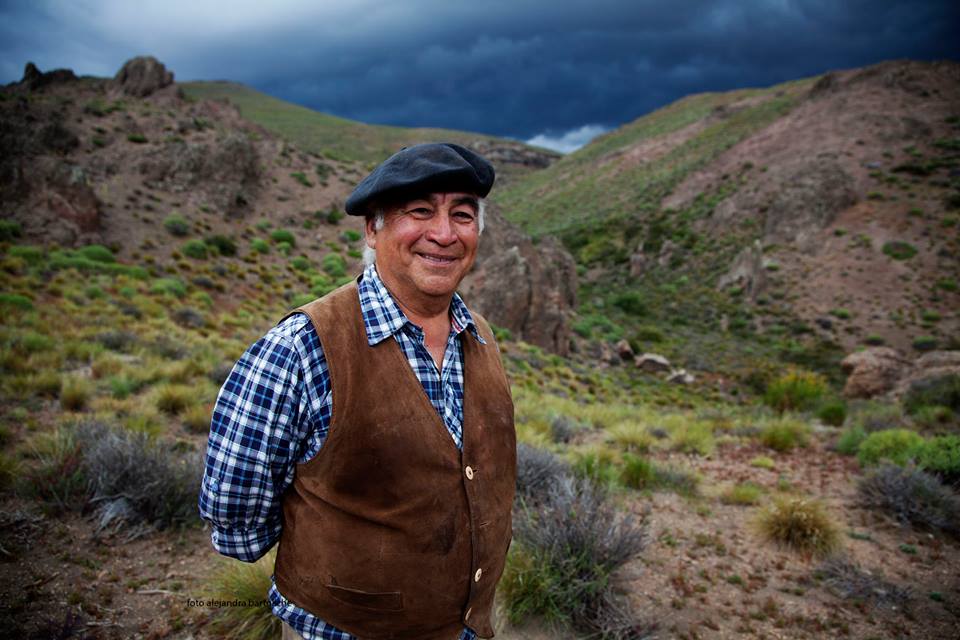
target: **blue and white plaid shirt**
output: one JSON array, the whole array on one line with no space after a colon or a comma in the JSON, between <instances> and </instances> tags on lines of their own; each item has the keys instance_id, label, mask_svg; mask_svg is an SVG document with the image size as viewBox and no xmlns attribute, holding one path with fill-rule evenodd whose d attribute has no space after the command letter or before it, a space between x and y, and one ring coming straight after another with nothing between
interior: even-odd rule
<instances>
[{"instance_id":1,"label":"blue and white plaid shirt","mask_svg":"<svg viewBox=\"0 0 960 640\"><path fill-rule=\"evenodd\" d=\"M213 524L212 543L219 553L251 563L264 555L278 541L281 530L281 501L284 493L294 479L296 464L307 462L318 453L328 433L332 406L332 392L327 363L316 333L306 314L295 314L276 325L241 356L221 389L214 407L199 506L201 516ZM455 294L450 307L451 327L440 372L424 344L424 332L406 318L382 283L374 266L367 267L358 282L359 296L369 345L394 337L458 447L462 449L463 392L463 353L459 335L466 330L480 343L484 343L463 300ZM348 640L355 637L332 626L285 599L273 582L268 595L274 613L306 639ZM459 640L474 640L475 634L465 627Z\"/></svg>"}]
</instances>

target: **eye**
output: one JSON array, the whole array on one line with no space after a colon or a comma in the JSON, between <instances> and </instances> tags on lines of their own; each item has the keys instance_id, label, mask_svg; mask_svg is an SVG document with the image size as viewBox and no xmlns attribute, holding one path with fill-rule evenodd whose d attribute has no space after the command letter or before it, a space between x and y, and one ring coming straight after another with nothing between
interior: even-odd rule
<instances>
[{"instance_id":1,"label":"eye","mask_svg":"<svg viewBox=\"0 0 960 640\"><path fill-rule=\"evenodd\" d=\"M425 207L417 207L407 210L407 213L417 218L426 218L432 215L432 211Z\"/></svg>"},{"instance_id":2,"label":"eye","mask_svg":"<svg viewBox=\"0 0 960 640\"><path fill-rule=\"evenodd\" d=\"M474 221L475 215L472 211L462 210L453 213L453 216L459 220L466 222Z\"/></svg>"}]
</instances>

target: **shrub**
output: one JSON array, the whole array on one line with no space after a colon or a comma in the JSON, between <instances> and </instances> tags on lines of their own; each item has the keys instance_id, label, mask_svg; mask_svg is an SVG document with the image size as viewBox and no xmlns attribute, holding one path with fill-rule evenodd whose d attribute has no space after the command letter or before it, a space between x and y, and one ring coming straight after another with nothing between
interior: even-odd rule
<instances>
[{"instance_id":1,"label":"shrub","mask_svg":"<svg viewBox=\"0 0 960 640\"><path fill-rule=\"evenodd\" d=\"M913 420L914 424L919 430L934 429L942 425L946 425L952 422L956 417L954 413L950 408L936 405L932 406L922 406L913 416Z\"/></svg>"},{"instance_id":2,"label":"shrub","mask_svg":"<svg viewBox=\"0 0 960 640\"><path fill-rule=\"evenodd\" d=\"M690 470L679 467L670 466L664 467L657 465L655 467L655 488L670 490L684 496L692 497L698 494L699 490L700 478L696 473Z\"/></svg>"},{"instance_id":3,"label":"shrub","mask_svg":"<svg viewBox=\"0 0 960 640\"><path fill-rule=\"evenodd\" d=\"M344 218L345 214L338 209L333 207L326 213L326 219L328 223L336 225Z\"/></svg>"},{"instance_id":4,"label":"shrub","mask_svg":"<svg viewBox=\"0 0 960 640\"><path fill-rule=\"evenodd\" d=\"M134 133L127 136L128 141L137 144L143 144L148 142L148 139L142 134L138 133Z\"/></svg>"},{"instance_id":5,"label":"shrub","mask_svg":"<svg viewBox=\"0 0 960 640\"><path fill-rule=\"evenodd\" d=\"M956 412L960 412L960 375L955 373L919 380L912 383L904 395L903 405L908 414L915 414L924 406L940 406L947 407Z\"/></svg>"},{"instance_id":6,"label":"shrub","mask_svg":"<svg viewBox=\"0 0 960 640\"><path fill-rule=\"evenodd\" d=\"M851 456L857 453L861 444L867 437L866 431L860 425L856 425L847 428L842 431L838 439L835 447L837 452L843 455Z\"/></svg>"},{"instance_id":7,"label":"shrub","mask_svg":"<svg viewBox=\"0 0 960 640\"><path fill-rule=\"evenodd\" d=\"M604 447L595 447L589 449L576 452L572 468L575 474L604 487L612 487L617 485L619 478L619 472L617 468L616 456L614 452Z\"/></svg>"},{"instance_id":8,"label":"shrub","mask_svg":"<svg viewBox=\"0 0 960 640\"><path fill-rule=\"evenodd\" d=\"M215 235L208 236L203 240L207 245L214 248L219 254L219 255L228 257L236 255L237 251L236 244L233 239L227 236L217 234Z\"/></svg>"},{"instance_id":9,"label":"shrub","mask_svg":"<svg viewBox=\"0 0 960 640\"><path fill-rule=\"evenodd\" d=\"M115 257L111 251L106 247L96 244L80 247L76 252L80 257L94 262L111 263L116 262Z\"/></svg>"},{"instance_id":10,"label":"shrub","mask_svg":"<svg viewBox=\"0 0 960 640\"><path fill-rule=\"evenodd\" d=\"M188 408L184 412L182 418L183 423L188 432L198 434L204 434L210 432L211 416L212 407L199 404Z\"/></svg>"},{"instance_id":11,"label":"shrub","mask_svg":"<svg viewBox=\"0 0 960 640\"><path fill-rule=\"evenodd\" d=\"M196 512L196 498L202 473L202 462L197 454L182 455L165 447L145 434L109 428L97 423L88 423L77 428L86 433L82 467L91 484L92 503L96 508L100 529L128 526L141 528L145 525L163 528L199 522Z\"/></svg>"},{"instance_id":12,"label":"shrub","mask_svg":"<svg viewBox=\"0 0 960 640\"><path fill-rule=\"evenodd\" d=\"M916 255L917 251L913 245L903 241L888 241L883 245L882 250L884 254L896 260L906 260L911 258Z\"/></svg>"},{"instance_id":13,"label":"shrub","mask_svg":"<svg viewBox=\"0 0 960 640\"><path fill-rule=\"evenodd\" d=\"M637 316L643 316L647 314L647 309L646 304L641 295L637 292L623 292L616 295L611 301L613 305L628 315Z\"/></svg>"},{"instance_id":14,"label":"shrub","mask_svg":"<svg viewBox=\"0 0 960 640\"><path fill-rule=\"evenodd\" d=\"M828 590L840 598L868 603L901 606L906 602L910 594L909 589L896 586L869 572L865 572L856 564L843 554L835 554L824 561L814 572L814 577L825 584Z\"/></svg>"},{"instance_id":15,"label":"shrub","mask_svg":"<svg viewBox=\"0 0 960 640\"><path fill-rule=\"evenodd\" d=\"M0 293L0 307L3 307L7 309L16 309L22 311L29 311L34 308L32 300L26 296L20 294Z\"/></svg>"},{"instance_id":16,"label":"shrub","mask_svg":"<svg viewBox=\"0 0 960 640\"><path fill-rule=\"evenodd\" d=\"M62 384L60 392L60 404L63 409L69 411L82 411L88 404L93 391L92 386L88 380L75 376L70 376L65 378Z\"/></svg>"},{"instance_id":17,"label":"shrub","mask_svg":"<svg viewBox=\"0 0 960 640\"><path fill-rule=\"evenodd\" d=\"M291 262L291 266L295 269L301 271L305 271L311 268L311 262L307 257L303 256L296 256Z\"/></svg>"},{"instance_id":18,"label":"shrub","mask_svg":"<svg viewBox=\"0 0 960 640\"><path fill-rule=\"evenodd\" d=\"M335 278L343 277L346 273L346 263L341 255L334 253L328 253L322 260L322 268L324 272Z\"/></svg>"},{"instance_id":19,"label":"shrub","mask_svg":"<svg viewBox=\"0 0 960 640\"><path fill-rule=\"evenodd\" d=\"M720 499L724 504L745 506L757 504L763 492L763 488L755 483L749 482L744 482L733 486L724 491Z\"/></svg>"},{"instance_id":20,"label":"shrub","mask_svg":"<svg viewBox=\"0 0 960 640\"><path fill-rule=\"evenodd\" d=\"M553 486L571 475L571 471L568 465L558 457L546 450L530 446L524 443L519 443L517 447L517 466L516 495L518 500L535 503L544 500Z\"/></svg>"},{"instance_id":21,"label":"shrub","mask_svg":"<svg viewBox=\"0 0 960 640\"><path fill-rule=\"evenodd\" d=\"M871 434L860 444L857 455L859 463L863 467L879 464L883 460L887 460L901 466L907 464L911 457L913 450L924 441L922 437L915 432L905 429L889 429Z\"/></svg>"},{"instance_id":22,"label":"shrub","mask_svg":"<svg viewBox=\"0 0 960 640\"><path fill-rule=\"evenodd\" d=\"M188 257L199 260L205 260L208 256L208 249L207 245L204 241L197 239L189 240L181 246L181 252Z\"/></svg>"},{"instance_id":23,"label":"shrub","mask_svg":"<svg viewBox=\"0 0 960 640\"><path fill-rule=\"evenodd\" d=\"M0 220L0 241L7 242L11 241L22 236L22 228L19 222L12 220Z\"/></svg>"},{"instance_id":24,"label":"shrub","mask_svg":"<svg viewBox=\"0 0 960 640\"><path fill-rule=\"evenodd\" d=\"M815 555L826 555L838 548L840 543L840 537L833 518L819 501L806 498L781 498L774 499L773 503L761 511L757 521L758 528L763 536L768 540L790 548Z\"/></svg>"},{"instance_id":25,"label":"shrub","mask_svg":"<svg viewBox=\"0 0 960 640\"><path fill-rule=\"evenodd\" d=\"M623 454L623 463L620 475L620 481L626 486L635 489L651 489L655 487L657 483L657 470L654 464L647 459L630 453Z\"/></svg>"},{"instance_id":26,"label":"shrub","mask_svg":"<svg viewBox=\"0 0 960 640\"><path fill-rule=\"evenodd\" d=\"M951 434L932 438L916 446L912 453L918 467L924 471L935 474L944 482L952 485L960 482L960 436Z\"/></svg>"},{"instance_id":27,"label":"shrub","mask_svg":"<svg viewBox=\"0 0 960 640\"><path fill-rule=\"evenodd\" d=\"M775 462L772 458L765 456L757 456L751 460L750 464L752 467L761 468L769 470L772 470L776 468Z\"/></svg>"},{"instance_id":28,"label":"shrub","mask_svg":"<svg viewBox=\"0 0 960 640\"><path fill-rule=\"evenodd\" d=\"M164 219L163 226L168 232L175 236L182 237L188 235L190 228L189 222L180 214L174 213Z\"/></svg>"},{"instance_id":29,"label":"shrub","mask_svg":"<svg viewBox=\"0 0 960 640\"><path fill-rule=\"evenodd\" d=\"M124 352L129 352L139 341L139 336L135 333L125 330L109 330L97 334L94 339L105 348L113 351Z\"/></svg>"},{"instance_id":30,"label":"shrub","mask_svg":"<svg viewBox=\"0 0 960 640\"><path fill-rule=\"evenodd\" d=\"M915 350L923 352L931 351L937 348L937 340L933 336L919 336L912 341L912 345Z\"/></svg>"},{"instance_id":31,"label":"shrub","mask_svg":"<svg viewBox=\"0 0 960 640\"><path fill-rule=\"evenodd\" d=\"M81 467L81 444L74 430L66 426L61 426L51 433L41 433L34 436L24 445L23 454L27 457L33 459L33 463L24 465L17 481L17 493L42 501L47 508L55 513L82 506L87 493L87 479Z\"/></svg>"},{"instance_id":32,"label":"shrub","mask_svg":"<svg viewBox=\"0 0 960 640\"><path fill-rule=\"evenodd\" d=\"M251 248L254 252L262 254L268 254L270 250L268 243L264 240L260 238L256 238L251 241Z\"/></svg>"},{"instance_id":33,"label":"shrub","mask_svg":"<svg viewBox=\"0 0 960 640\"><path fill-rule=\"evenodd\" d=\"M150 289L150 293L161 295L169 295L178 298L185 297L187 292L186 286L179 278L161 278L154 281Z\"/></svg>"},{"instance_id":34,"label":"shrub","mask_svg":"<svg viewBox=\"0 0 960 640\"><path fill-rule=\"evenodd\" d=\"M825 424L838 427L843 425L846 419L847 411L846 403L839 399L832 399L822 403L817 410L817 416L819 420Z\"/></svg>"},{"instance_id":35,"label":"shrub","mask_svg":"<svg viewBox=\"0 0 960 640\"><path fill-rule=\"evenodd\" d=\"M178 415L194 403L193 388L184 385L170 384L165 384L158 389L156 399L156 408L169 415Z\"/></svg>"},{"instance_id":36,"label":"shrub","mask_svg":"<svg viewBox=\"0 0 960 640\"><path fill-rule=\"evenodd\" d=\"M270 238L276 243L286 243L291 247L295 247L296 245L294 234L288 230L284 229L275 229L270 234Z\"/></svg>"},{"instance_id":37,"label":"shrub","mask_svg":"<svg viewBox=\"0 0 960 640\"><path fill-rule=\"evenodd\" d=\"M714 450L715 442L712 430L709 424L703 421L695 420L684 420L671 435L672 448L683 453L694 453L704 456L708 455Z\"/></svg>"},{"instance_id":38,"label":"shrub","mask_svg":"<svg viewBox=\"0 0 960 640\"><path fill-rule=\"evenodd\" d=\"M820 400L828 389L826 380L821 374L795 369L769 383L764 396L764 402L781 413L790 410L802 410L810 408Z\"/></svg>"},{"instance_id":39,"label":"shrub","mask_svg":"<svg viewBox=\"0 0 960 640\"><path fill-rule=\"evenodd\" d=\"M960 535L960 498L935 477L915 468L903 468L886 464L873 470L858 483L858 500L862 506L879 509L894 516L901 523L941 529L955 535Z\"/></svg>"},{"instance_id":40,"label":"shrub","mask_svg":"<svg viewBox=\"0 0 960 640\"><path fill-rule=\"evenodd\" d=\"M798 447L804 447L808 444L810 428L806 423L799 420L786 418L769 422L760 433L760 441L766 446L780 452L786 452Z\"/></svg>"},{"instance_id":41,"label":"shrub","mask_svg":"<svg viewBox=\"0 0 960 640\"><path fill-rule=\"evenodd\" d=\"M281 635L281 621L274 615L269 604L264 597L270 588L276 553L272 551L255 563L248 563L224 559L221 567L212 576L209 583L213 598L231 602L238 600L242 603L256 603L243 606L232 606L218 608L212 618L211 625L214 631L225 638L248 640L273 640Z\"/></svg>"},{"instance_id":42,"label":"shrub","mask_svg":"<svg viewBox=\"0 0 960 640\"><path fill-rule=\"evenodd\" d=\"M643 424L635 420L625 420L617 423L608 430L611 439L625 451L634 452L647 452L650 448L653 442L653 437Z\"/></svg>"},{"instance_id":43,"label":"shrub","mask_svg":"<svg viewBox=\"0 0 960 640\"><path fill-rule=\"evenodd\" d=\"M303 172L294 172L289 175L303 186L308 188L313 186L313 183L309 181L309 180Z\"/></svg>"},{"instance_id":44,"label":"shrub","mask_svg":"<svg viewBox=\"0 0 960 640\"><path fill-rule=\"evenodd\" d=\"M624 628L637 627L638 623L616 603L610 583L611 574L643 551L647 541L646 522L617 512L606 500L603 491L589 482L568 478L551 488L545 501L533 509L522 512L514 522L514 541L499 588L509 620L518 622L530 614L539 614L550 620L573 626L580 631L595 632L611 625L612 610L621 612L615 618ZM611 637L637 637L612 635Z\"/></svg>"},{"instance_id":45,"label":"shrub","mask_svg":"<svg viewBox=\"0 0 960 640\"><path fill-rule=\"evenodd\" d=\"M352 229L348 229L343 232L342 237L345 241L351 243L359 241L362 237L361 233L357 231Z\"/></svg>"}]
</instances>

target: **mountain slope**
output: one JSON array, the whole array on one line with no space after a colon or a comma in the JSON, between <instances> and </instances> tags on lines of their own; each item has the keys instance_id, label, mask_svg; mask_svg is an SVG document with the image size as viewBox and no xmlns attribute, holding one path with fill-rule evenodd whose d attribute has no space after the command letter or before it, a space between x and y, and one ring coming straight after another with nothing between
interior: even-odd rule
<instances>
[{"instance_id":1,"label":"mountain slope","mask_svg":"<svg viewBox=\"0 0 960 640\"><path fill-rule=\"evenodd\" d=\"M535 236L554 233L575 255L582 274L579 334L589 339L632 338L639 347L665 349L684 361L709 368L727 363L732 349L747 357L757 344L806 363L832 369L840 354L862 345L884 343L902 349L955 348L958 329L958 228L960 145L960 65L953 63L894 62L758 89L691 96L618 129L496 195L507 216Z\"/></svg>"}]
</instances>

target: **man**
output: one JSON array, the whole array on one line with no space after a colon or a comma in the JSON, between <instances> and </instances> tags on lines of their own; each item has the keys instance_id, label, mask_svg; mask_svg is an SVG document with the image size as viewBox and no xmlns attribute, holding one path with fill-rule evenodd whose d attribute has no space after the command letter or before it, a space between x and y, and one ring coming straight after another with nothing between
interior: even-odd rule
<instances>
[{"instance_id":1,"label":"man","mask_svg":"<svg viewBox=\"0 0 960 640\"><path fill-rule=\"evenodd\" d=\"M492 605L510 539L516 458L512 400L494 339L486 321L469 311L455 290L474 262L483 222L482 201L495 181L493 167L479 155L455 144L423 144L405 149L387 159L358 185L345 204L348 215L364 215L369 264L356 281L294 311L245 352L222 387L213 413L200 506L201 515L213 524L212 543L219 552L249 562L261 557L279 540L273 584L268 595L273 611L284 622L284 637L445 640L493 637Z\"/></svg>"}]
</instances>

